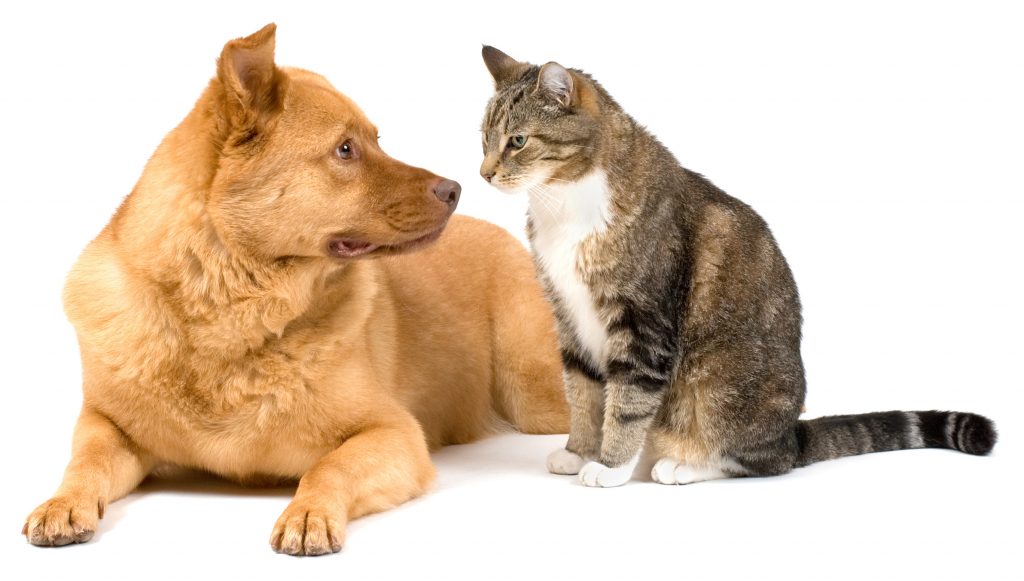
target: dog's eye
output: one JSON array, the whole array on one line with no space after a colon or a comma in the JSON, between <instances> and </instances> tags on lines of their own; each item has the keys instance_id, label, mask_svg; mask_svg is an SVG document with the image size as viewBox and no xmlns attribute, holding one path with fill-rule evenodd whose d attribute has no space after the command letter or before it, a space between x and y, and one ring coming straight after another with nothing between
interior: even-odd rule
<instances>
[{"instance_id":1,"label":"dog's eye","mask_svg":"<svg viewBox=\"0 0 1024 581\"><path fill-rule=\"evenodd\" d=\"M527 141L527 136L521 135L515 135L510 138L508 142L509 146L515 149L522 149L525 145Z\"/></svg>"},{"instance_id":2,"label":"dog's eye","mask_svg":"<svg viewBox=\"0 0 1024 581\"><path fill-rule=\"evenodd\" d=\"M355 149L351 141L347 140L337 147L336 152L337 156L342 159L347 160L352 159L355 154Z\"/></svg>"}]
</instances>

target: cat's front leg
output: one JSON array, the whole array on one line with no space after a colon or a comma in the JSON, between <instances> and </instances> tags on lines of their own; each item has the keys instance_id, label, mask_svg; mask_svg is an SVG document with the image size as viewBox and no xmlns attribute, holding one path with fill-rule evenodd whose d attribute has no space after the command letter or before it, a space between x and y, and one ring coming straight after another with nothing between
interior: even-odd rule
<instances>
[{"instance_id":1,"label":"cat's front leg","mask_svg":"<svg viewBox=\"0 0 1024 581\"><path fill-rule=\"evenodd\" d=\"M584 362L574 362L574 358L564 356L566 393L570 409L570 433L565 449L557 449L549 455L547 464L549 472L556 474L575 475L588 460L596 459L600 453L602 437L601 429L604 419L604 387L599 373Z\"/></svg>"},{"instance_id":2,"label":"cat's front leg","mask_svg":"<svg viewBox=\"0 0 1024 581\"><path fill-rule=\"evenodd\" d=\"M661 406L670 383L675 363L674 341L667 337L663 342L651 341L650 333L643 333L631 328L621 328L611 339L606 373L607 379L600 454L596 460L587 463L580 469L580 479L583 485L594 487L615 487L626 483L630 479L637 464L648 430Z\"/></svg>"}]
</instances>

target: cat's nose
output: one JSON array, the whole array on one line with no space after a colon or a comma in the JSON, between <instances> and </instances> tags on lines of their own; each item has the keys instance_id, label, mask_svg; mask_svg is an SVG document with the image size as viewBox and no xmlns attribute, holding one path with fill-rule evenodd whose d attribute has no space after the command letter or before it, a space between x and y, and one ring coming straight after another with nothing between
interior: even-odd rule
<instances>
[{"instance_id":1,"label":"cat's nose","mask_svg":"<svg viewBox=\"0 0 1024 581\"><path fill-rule=\"evenodd\" d=\"M481 168L480 174L489 184L496 173L493 169L487 169Z\"/></svg>"}]
</instances>

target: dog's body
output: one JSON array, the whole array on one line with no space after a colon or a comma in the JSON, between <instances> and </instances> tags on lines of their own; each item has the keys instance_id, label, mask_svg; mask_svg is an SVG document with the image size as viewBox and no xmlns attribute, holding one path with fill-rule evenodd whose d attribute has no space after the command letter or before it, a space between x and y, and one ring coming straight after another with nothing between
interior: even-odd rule
<instances>
[{"instance_id":1,"label":"dog's body","mask_svg":"<svg viewBox=\"0 0 1024 581\"><path fill-rule=\"evenodd\" d=\"M161 143L132 194L74 267L65 290L65 308L78 333L83 363L84 405L75 433L73 456L58 494L30 515L24 530L33 544L58 545L90 539L105 504L130 492L158 463L203 469L244 483L301 479L296 497L275 526L271 541L275 549L293 554L319 554L340 549L346 520L398 504L424 491L433 477L428 448L478 439L507 422L528 433L565 433L567 422L553 321L524 248L498 228L471 219L456 219L441 233L458 198L458 185L391 159L377 148L375 130L358 108L316 74L274 66L272 26L225 46L216 77L189 116Z\"/></svg>"}]
</instances>

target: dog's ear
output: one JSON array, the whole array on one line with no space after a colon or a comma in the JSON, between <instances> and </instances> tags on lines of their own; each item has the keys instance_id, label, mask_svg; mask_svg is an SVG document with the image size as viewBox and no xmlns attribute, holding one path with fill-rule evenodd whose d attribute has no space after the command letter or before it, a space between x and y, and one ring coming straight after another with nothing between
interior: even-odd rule
<instances>
[{"instance_id":1,"label":"dog's ear","mask_svg":"<svg viewBox=\"0 0 1024 581\"><path fill-rule=\"evenodd\" d=\"M484 45L482 49L482 56L485 63L495 82L495 87L500 87L506 84L519 80L530 68L529 63L520 62L499 50L491 46Z\"/></svg>"},{"instance_id":2,"label":"dog's ear","mask_svg":"<svg viewBox=\"0 0 1024 581\"><path fill-rule=\"evenodd\" d=\"M224 47L217 64L217 75L222 88L222 101L228 132L238 140L245 141L253 139L266 129L269 123L282 108L286 77L275 65L274 58L276 25L271 23L252 35L230 41Z\"/></svg>"}]
</instances>

